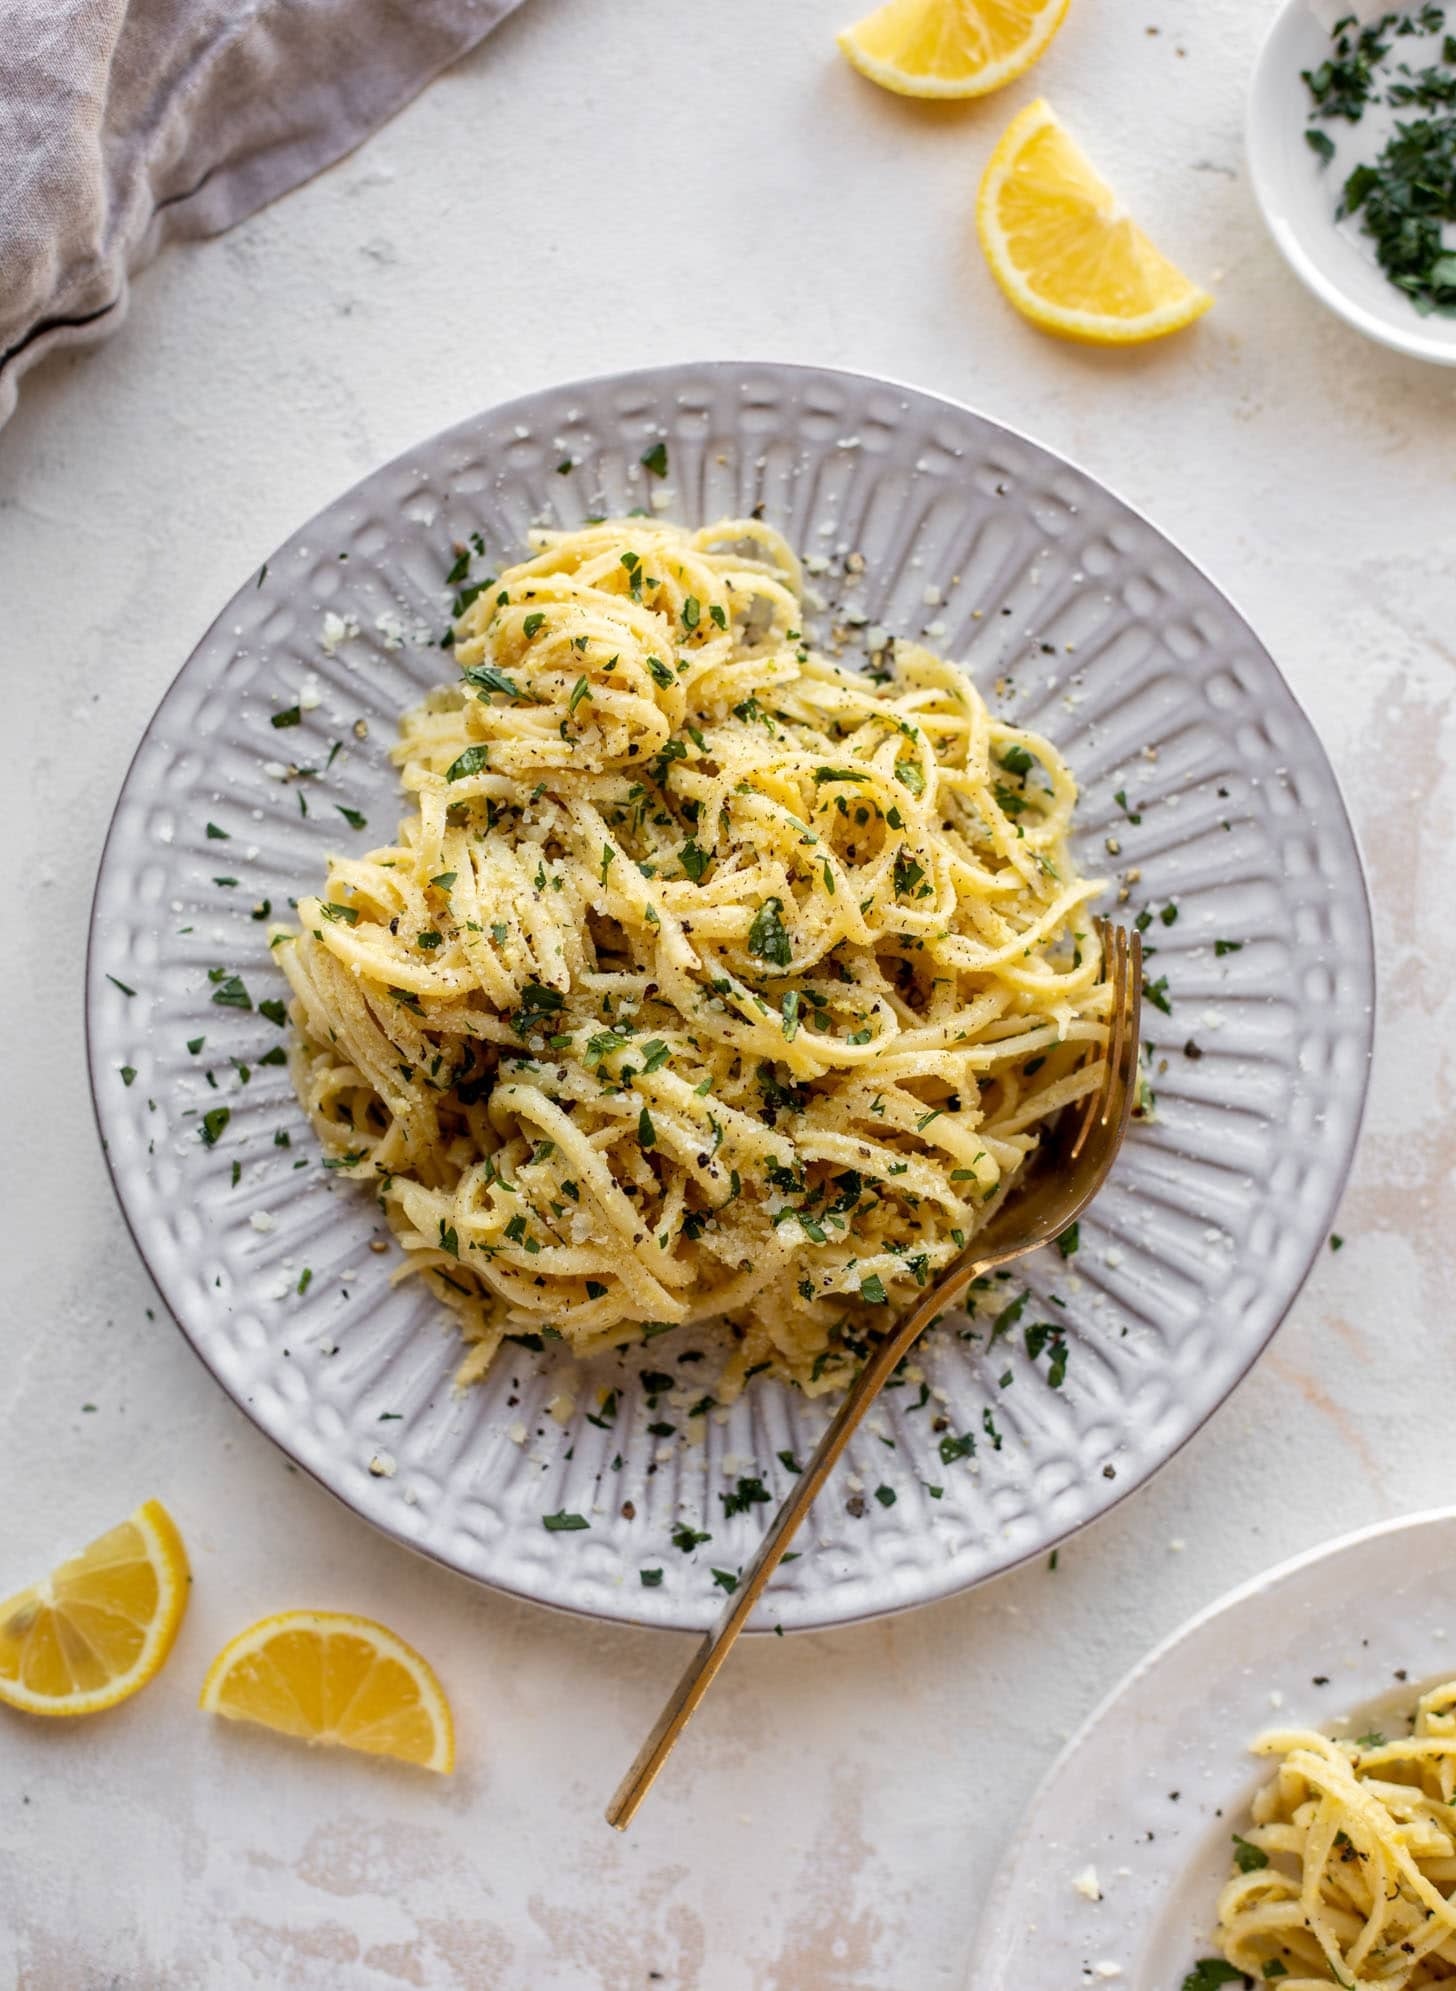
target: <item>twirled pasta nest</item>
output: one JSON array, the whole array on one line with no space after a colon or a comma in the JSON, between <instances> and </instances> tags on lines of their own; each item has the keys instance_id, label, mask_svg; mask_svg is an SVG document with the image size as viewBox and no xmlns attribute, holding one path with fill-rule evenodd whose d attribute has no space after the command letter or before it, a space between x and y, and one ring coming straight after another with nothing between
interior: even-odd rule
<instances>
[{"instance_id":1,"label":"twirled pasta nest","mask_svg":"<svg viewBox=\"0 0 1456 1991\"><path fill-rule=\"evenodd\" d=\"M635 517L536 536L537 556L468 593L454 629L457 677L404 717L394 755L413 806L394 843L359 859L333 858L324 895L299 901L300 930L278 952L294 992L295 1085L337 1172L373 1183L408 1261L457 1315L471 1349L462 1375L481 1374L505 1335L554 1333L583 1354L718 1317L731 1329L719 1399L766 1366L814 1392L844 1383L876 1329L972 1239L1014 1183L1045 1119L1097 1082L1086 1052L1105 1039L1106 992L1086 904L1100 887L1079 877L1066 843L1076 785L1047 741L994 719L961 669L907 643L876 676L841 668L809 646L796 557L763 523L732 519L698 532Z\"/></svg>"}]
</instances>

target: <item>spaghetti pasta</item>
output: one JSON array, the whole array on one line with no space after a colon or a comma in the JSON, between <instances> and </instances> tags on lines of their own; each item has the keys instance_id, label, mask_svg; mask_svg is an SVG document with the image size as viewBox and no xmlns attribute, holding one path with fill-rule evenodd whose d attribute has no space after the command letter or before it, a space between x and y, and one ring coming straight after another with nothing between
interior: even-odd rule
<instances>
[{"instance_id":1,"label":"spaghetti pasta","mask_svg":"<svg viewBox=\"0 0 1456 1991\"><path fill-rule=\"evenodd\" d=\"M1048 742L994 718L961 669L910 643L891 644L869 675L822 656L805 636L800 565L780 535L756 520L729 520L699 531L636 517L535 535L535 553L464 603L453 633L458 677L404 716L395 755L412 808L394 842L361 858L332 858L324 894L299 902L300 929L278 950L294 994L293 1080L336 1172L373 1185L414 1272L451 1308L471 1346L462 1376L481 1374L504 1336L552 1333L586 1354L684 1323L726 1318L732 1334L719 1400L764 1366L815 1392L845 1383L876 1328L971 1240L1016 1182L1046 1118L1097 1085L1108 997L1087 905L1100 886L1079 876L1067 842L1076 784Z\"/></svg>"},{"instance_id":2,"label":"spaghetti pasta","mask_svg":"<svg viewBox=\"0 0 1456 1991\"><path fill-rule=\"evenodd\" d=\"M1254 1742L1256 1753L1280 1758L1275 1776L1253 1799L1253 1825L1238 1847L1237 1872L1220 1894L1217 1944L1232 1966L1260 1982L1274 1978L1284 1991L1323 1991L1330 1985L1398 1991L1456 1981L1456 1681L1422 1695L1408 1736L1389 1741L1376 1732L1354 1741L1333 1740L1315 1731L1273 1731Z\"/></svg>"}]
</instances>

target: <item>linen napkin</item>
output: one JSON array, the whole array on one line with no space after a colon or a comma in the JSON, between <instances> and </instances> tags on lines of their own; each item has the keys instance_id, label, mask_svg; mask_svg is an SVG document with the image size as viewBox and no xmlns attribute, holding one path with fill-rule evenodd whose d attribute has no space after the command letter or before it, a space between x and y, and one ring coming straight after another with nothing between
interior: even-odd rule
<instances>
[{"instance_id":1,"label":"linen napkin","mask_svg":"<svg viewBox=\"0 0 1456 1991\"><path fill-rule=\"evenodd\" d=\"M519 0L0 0L0 424L13 412L20 375L52 349L104 337L119 324L126 308L128 279L170 239L215 235L339 158L413 97L435 74L482 39Z\"/></svg>"}]
</instances>

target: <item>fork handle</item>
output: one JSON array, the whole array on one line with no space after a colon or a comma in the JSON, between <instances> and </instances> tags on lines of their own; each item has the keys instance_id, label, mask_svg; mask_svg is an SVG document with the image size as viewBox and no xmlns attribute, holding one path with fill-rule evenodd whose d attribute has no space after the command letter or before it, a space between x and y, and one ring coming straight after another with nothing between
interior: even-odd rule
<instances>
[{"instance_id":1,"label":"fork handle","mask_svg":"<svg viewBox=\"0 0 1456 1991\"><path fill-rule=\"evenodd\" d=\"M768 1531L715 1626L704 1637L606 1810L606 1819L616 1830L625 1830L695 1710L704 1697L787 1550L792 1539L862 1419L893 1370L935 1318L955 1304L971 1280L987 1268L978 1260L957 1262L870 1356L846 1395Z\"/></svg>"}]
</instances>

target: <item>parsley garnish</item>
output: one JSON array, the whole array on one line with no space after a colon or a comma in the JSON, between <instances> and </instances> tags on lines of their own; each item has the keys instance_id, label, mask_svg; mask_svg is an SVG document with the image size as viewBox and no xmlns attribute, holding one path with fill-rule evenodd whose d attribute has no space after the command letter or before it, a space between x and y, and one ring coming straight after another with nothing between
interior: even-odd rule
<instances>
[{"instance_id":1,"label":"parsley garnish","mask_svg":"<svg viewBox=\"0 0 1456 1991\"><path fill-rule=\"evenodd\" d=\"M1234 1848L1234 1860L1239 1872L1248 1873L1265 1868L1269 1865L1269 1855L1262 1849L1235 1832L1232 1836Z\"/></svg>"},{"instance_id":2,"label":"parsley garnish","mask_svg":"<svg viewBox=\"0 0 1456 1991\"><path fill-rule=\"evenodd\" d=\"M225 976L215 988L211 999L214 1004L249 1011L253 1010L253 1004L240 977L234 974Z\"/></svg>"},{"instance_id":3,"label":"parsley garnish","mask_svg":"<svg viewBox=\"0 0 1456 1991\"><path fill-rule=\"evenodd\" d=\"M690 1554L698 1546L711 1540L711 1534L693 1530L685 1524L679 1524L674 1530L671 1536L672 1545L684 1554Z\"/></svg>"},{"instance_id":4,"label":"parsley garnish","mask_svg":"<svg viewBox=\"0 0 1456 1991\"><path fill-rule=\"evenodd\" d=\"M693 839L689 838L678 853L685 874L694 882L699 882L711 861L711 855L700 848Z\"/></svg>"},{"instance_id":5,"label":"parsley garnish","mask_svg":"<svg viewBox=\"0 0 1456 1991\"><path fill-rule=\"evenodd\" d=\"M477 743L466 748L446 770L446 779L449 784L477 773L486 765L489 749L485 743Z\"/></svg>"},{"instance_id":6,"label":"parsley garnish","mask_svg":"<svg viewBox=\"0 0 1456 1991\"><path fill-rule=\"evenodd\" d=\"M347 806L335 804L336 809L344 818L352 829L361 830L367 828L367 820L363 814Z\"/></svg>"},{"instance_id":7,"label":"parsley garnish","mask_svg":"<svg viewBox=\"0 0 1456 1991\"><path fill-rule=\"evenodd\" d=\"M777 896L767 900L759 909L751 925L748 937L748 952L756 957L786 969L791 962L791 948L789 936L782 922L782 902Z\"/></svg>"},{"instance_id":8,"label":"parsley garnish","mask_svg":"<svg viewBox=\"0 0 1456 1991\"><path fill-rule=\"evenodd\" d=\"M497 693L520 701L528 695L504 672L494 665L489 663L465 668L462 674L465 680L484 694Z\"/></svg>"},{"instance_id":9,"label":"parsley garnish","mask_svg":"<svg viewBox=\"0 0 1456 1991\"><path fill-rule=\"evenodd\" d=\"M212 1108L203 1114L199 1127L199 1137L205 1146L210 1147L214 1145L230 1121L230 1109L221 1106Z\"/></svg>"},{"instance_id":10,"label":"parsley garnish","mask_svg":"<svg viewBox=\"0 0 1456 1991\"><path fill-rule=\"evenodd\" d=\"M642 454L640 462L653 476L664 477L668 474L668 453L665 441L659 441Z\"/></svg>"},{"instance_id":11,"label":"parsley garnish","mask_svg":"<svg viewBox=\"0 0 1456 1991\"><path fill-rule=\"evenodd\" d=\"M561 1510L553 1514L543 1515L542 1519L544 1528L549 1532L564 1532L584 1530L590 1527L589 1521L582 1514Z\"/></svg>"},{"instance_id":12,"label":"parsley garnish","mask_svg":"<svg viewBox=\"0 0 1456 1991\"><path fill-rule=\"evenodd\" d=\"M719 1495L723 1504L725 1519L740 1513L748 1512L753 1505L769 1503L771 1497L760 1479L756 1477L739 1477L733 1492Z\"/></svg>"},{"instance_id":13,"label":"parsley garnish","mask_svg":"<svg viewBox=\"0 0 1456 1991\"><path fill-rule=\"evenodd\" d=\"M283 729L296 726L301 723L302 716L300 706L296 705L272 714L270 721L271 726L276 729Z\"/></svg>"},{"instance_id":14,"label":"parsley garnish","mask_svg":"<svg viewBox=\"0 0 1456 1991\"><path fill-rule=\"evenodd\" d=\"M1198 1961L1183 1980L1181 1991L1217 1991L1217 1987L1230 1984L1247 1984L1244 1973L1221 1958L1205 1958Z\"/></svg>"},{"instance_id":15,"label":"parsley garnish","mask_svg":"<svg viewBox=\"0 0 1456 1991\"><path fill-rule=\"evenodd\" d=\"M511 1026L518 1036L525 1037L548 1018L559 1013L563 1007L563 997L558 991L530 981L523 989L521 1007L510 1016Z\"/></svg>"}]
</instances>

